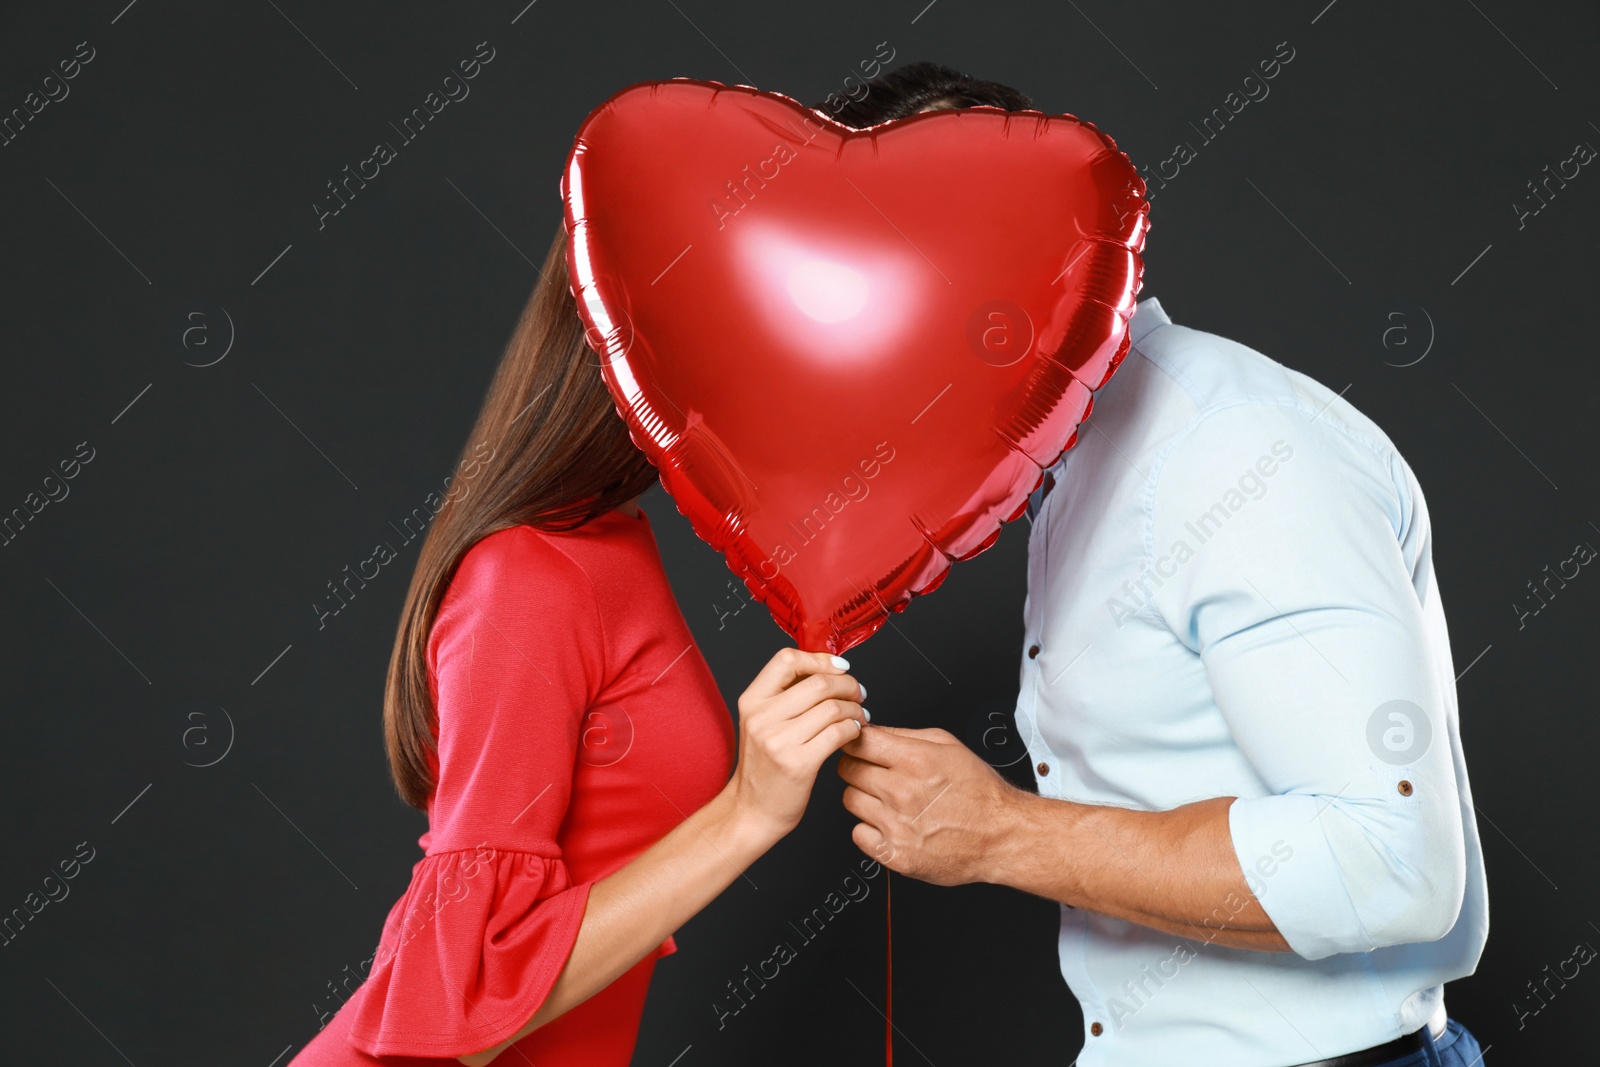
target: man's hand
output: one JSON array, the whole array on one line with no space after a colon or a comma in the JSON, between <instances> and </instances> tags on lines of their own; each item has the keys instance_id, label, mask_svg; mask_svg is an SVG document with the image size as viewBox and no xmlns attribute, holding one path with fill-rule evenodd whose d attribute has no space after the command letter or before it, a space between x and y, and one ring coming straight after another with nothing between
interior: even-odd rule
<instances>
[{"instance_id":1,"label":"man's hand","mask_svg":"<svg viewBox=\"0 0 1600 1067\"><path fill-rule=\"evenodd\" d=\"M907 729L870 725L844 747L837 771L848 784L843 797L844 807L861 820L851 834L858 847L888 868L937 885L954 885L989 880L997 850L1014 845L1014 836L1006 833L1007 818L1021 793L947 731L940 729Z\"/></svg>"},{"instance_id":2,"label":"man's hand","mask_svg":"<svg viewBox=\"0 0 1600 1067\"><path fill-rule=\"evenodd\" d=\"M1228 819L1233 797L1210 798L1165 811L1143 811L1043 797L1017 789L945 730L867 726L859 737L844 745L838 771L849 784L842 801L861 821L851 834L858 847L891 870L942 886L987 881L1181 936L1252 950L1289 951L1289 946L1252 892L1232 848Z\"/></svg>"}]
</instances>

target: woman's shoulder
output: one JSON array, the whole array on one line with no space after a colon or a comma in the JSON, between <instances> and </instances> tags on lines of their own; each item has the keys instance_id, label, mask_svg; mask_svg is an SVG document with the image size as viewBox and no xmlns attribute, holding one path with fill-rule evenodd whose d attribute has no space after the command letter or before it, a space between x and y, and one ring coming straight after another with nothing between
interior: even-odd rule
<instances>
[{"instance_id":1,"label":"woman's shoulder","mask_svg":"<svg viewBox=\"0 0 1600 1067\"><path fill-rule=\"evenodd\" d=\"M583 566L556 537L527 524L519 524L488 534L477 541L462 555L452 585L464 584L470 588L503 588L506 583L529 579L570 587L575 592L586 592L590 584Z\"/></svg>"},{"instance_id":2,"label":"woman's shoulder","mask_svg":"<svg viewBox=\"0 0 1600 1067\"><path fill-rule=\"evenodd\" d=\"M475 657L505 653L513 666L539 659L541 677L551 680L550 659L561 660L575 654L592 681L603 673L605 638L594 587L584 569L543 532L525 524L492 532L476 541L463 555L450 578L428 638L428 661L433 670L451 656L470 663Z\"/></svg>"},{"instance_id":3,"label":"woman's shoulder","mask_svg":"<svg viewBox=\"0 0 1600 1067\"><path fill-rule=\"evenodd\" d=\"M485 619L500 627L514 621L520 629L524 624L567 625L581 628L593 624L597 614L595 588L583 566L544 532L523 523L490 533L476 541L463 555L450 578L438 612L434 636L436 640L466 624Z\"/></svg>"},{"instance_id":4,"label":"woman's shoulder","mask_svg":"<svg viewBox=\"0 0 1600 1067\"><path fill-rule=\"evenodd\" d=\"M518 570L564 577L570 580L586 575L592 582L597 571L640 554L653 553L654 547L647 520L625 516L613 509L575 528L563 530L547 530L527 524L518 524L487 535L474 544L463 557L458 569L497 571Z\"/></svg>"},{"instance_id":5,"label":"woman's shoulder","mask_svg":"<svg viewBox=\"0 0 1600 1067\"><path fill-rule=\"evenodd\" d=\"M517 616L542 615L554 622L557 616L582 629L614 630L629 618L655 617L672 597L647 521L610 512L574 529L550 532L524 523L488 534L472 545L460 560L440 608L441 623L452 617L471 618L488 607Z\"/></svg>"}]
</instances>

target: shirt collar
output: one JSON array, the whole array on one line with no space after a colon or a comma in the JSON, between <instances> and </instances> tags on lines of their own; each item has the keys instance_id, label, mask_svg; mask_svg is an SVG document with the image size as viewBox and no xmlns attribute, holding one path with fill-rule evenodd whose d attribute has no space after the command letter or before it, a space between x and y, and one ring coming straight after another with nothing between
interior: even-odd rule
<instances>
[{"instance_id":1,"label":"shirt collar","mask_svg":"<svg viewBox=\"0 0 1600 1067\"><path fill-rule=\"evenodd\" d=\"M1130 346L1139 344L1146 335L1160 326L1171 324L1171 320L1155 297L1149 297L1137 302L1135 311L1129 322L1129 336Z\"/></svg>"}]
</instances>

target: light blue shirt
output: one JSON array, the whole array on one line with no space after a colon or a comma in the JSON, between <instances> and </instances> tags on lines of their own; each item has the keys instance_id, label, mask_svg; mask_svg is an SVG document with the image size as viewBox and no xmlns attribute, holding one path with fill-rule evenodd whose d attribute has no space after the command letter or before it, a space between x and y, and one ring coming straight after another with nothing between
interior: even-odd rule
<instances>
[{"instance_id":1,"label":"light blue shirt","mask_svg":"<svg viewBox=\"0 0 1600 1067\"><path fill-rule=\"evenodd\" d=\"M1061 972L1084 1011L1082 1067L1287 1067L1379 1044L1423 1026L1443 1011L1442 983L1473 973L1487 936L1487 888L1460 738L1452 657L1431 552L1431 524L1422 491L1408 464L1380 428L1327 387L1241 344L1173 323L1154 298L1142 300L1131 320L1131 350L1057 467L1053 491L1032 497L1026 636L1016 717L1042 796L1159 811L1207 798L1231 795L1231 843L1249 885L1293 951L1273 953L1227 948L1202 927L1189 939L1063 905L1059 942ZM1243 907L1238 898L1217 900L1211 924L1224 924Z\"/></svg>"}]
</instances>

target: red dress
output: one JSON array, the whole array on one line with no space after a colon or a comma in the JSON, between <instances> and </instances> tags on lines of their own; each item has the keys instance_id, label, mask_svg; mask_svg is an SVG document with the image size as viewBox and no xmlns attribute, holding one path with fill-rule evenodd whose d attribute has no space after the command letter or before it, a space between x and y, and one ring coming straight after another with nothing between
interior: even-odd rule
<instances>
[{"instance_id":1,"label":"red dress","mask_svg":"<svg viewBox=\"0 0 1600 1067\"><path fill-rule=\"evenodd\" d=\"M293 1067L438 1065L494 1045L518 1031L543 1003L572 950L592 884L622 867L714 796L726 782L735 756L732 720L669 588L648 520L610 511L575 531L553 534L522 525L487 536L465 553L443 601L426 648L439 723L436 784L410 887L390 911L366 980L292 1063ZM655 960L677 949L671 937L613 984L505 1050L496 1062L620 1067L630 1060Z\"/></svg>"}]
</instances>

